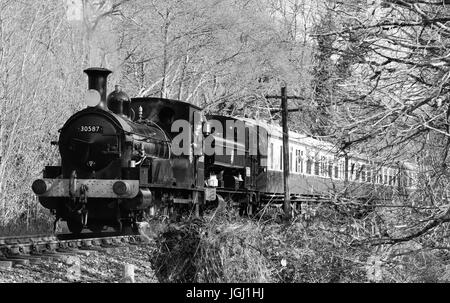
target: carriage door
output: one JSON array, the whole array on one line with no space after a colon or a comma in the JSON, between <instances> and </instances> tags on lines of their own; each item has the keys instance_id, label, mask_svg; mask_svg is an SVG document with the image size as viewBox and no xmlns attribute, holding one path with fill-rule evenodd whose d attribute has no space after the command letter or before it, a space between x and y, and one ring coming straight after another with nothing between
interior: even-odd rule
<instances>
[{"instance_id":1,"label":"carriage door","mask_svg":"<svg viewBox=\"0 0 450 303\"><path fill-rule=\"evenodd\" d=\"M204 165L203 142L203 122L207 120L205 118L200 111L194 110L193 115L193 123L190 125L193 125L192 132L192 145L191 143L192 148L191 152L192 152L194 160L194 175L196 186L203 187L204 183Z\"/></svg>"},{"instance_id":2,"label":"carriage door","mask_svg":"<svg viewBox=\"0 0 450 303\"><path fill-rule=\"evenodd\" d=\"M255 185L257 172L257 152L258 148L257 143L257 131L256 133L257 128L253 126L246 123L245 132L245 155L246 159L245 164L245 184L248 189L255 189Z\"/></svg>"}]
</instances>

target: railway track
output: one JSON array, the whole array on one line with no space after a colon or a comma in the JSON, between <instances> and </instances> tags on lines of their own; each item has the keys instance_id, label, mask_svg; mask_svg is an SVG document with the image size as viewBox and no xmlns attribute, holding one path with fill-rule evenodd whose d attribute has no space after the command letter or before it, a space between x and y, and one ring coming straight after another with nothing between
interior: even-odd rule
<instances>
[{"instance_id":1,"label":"railway track","mask_svg":"<svg viewBox=\"0 0 450 303\"><path fill-rule=\"evenodd\" d=\"M111 232L112 233L89 233L77 235L69 234L47 234L27 236L0 237L0 267L10 267L17 264L26 265L51 259L63 259L71 256L82 255L88 255L95 252L101 251L112 252L122 246L131 245L137 245L146 243L146 238L138 234L129 234L125 235Z\"/></svg>"}]
</instances>

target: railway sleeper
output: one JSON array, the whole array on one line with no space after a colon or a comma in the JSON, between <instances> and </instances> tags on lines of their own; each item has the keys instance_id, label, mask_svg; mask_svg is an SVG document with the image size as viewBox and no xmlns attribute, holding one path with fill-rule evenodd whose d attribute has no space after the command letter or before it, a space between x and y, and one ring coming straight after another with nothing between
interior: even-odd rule
<instances>
[{"instance_id":1,"label":"railway sleeper","mask_svg":"<svg viewBox=\"0 0 450 303\"><path fill-rule=\"evenodd\" d=\"M33 244L31 248L31 253L35 253L37 254L43 252L47 250L46 246L47 245L43 243L39 243L37 244Z\"/></svg>"},{"instance_id":2,"label":"railway sleeper","mask_svg":"<svg viewBox=\"0 0 450 303\"><path fill-rule=\"evenodd\" d=\"M20 245L17 245L8 247L7 251L7 255L12 255L29 254L32 250L32 248L30 244L24 244Z\"/></svg>"},{"instance_id":3,"label":"railway sleeper","mask_svg":"<svg viewBox=\"0 0 450 303\"><path fill-rule=\"evenodd\" d=\"M52 251L50 252L57 251L55 250L59 247L59 243L57 242L48 242L50 243L46 243L45 246L47 251Z\"/></svg>"},{"instance_id":4,"label":"railway sleeper","mask_svg":"<svg viewBox=\"0 0 450 303\"><path fill-rule=\"evenodd\" d=\"M13 264L13 262L9 260L2 258L0 258L0 268L12 268Z\"/></svg>"},{"instance_id":5,"label":"railway sleeper","mask_svg":"<svg viewBox=\"0 0 450 303\"><path fill-rule=\"evenodd\" d=\"M100 248L98 248L99 251L109 254L113 254L118 253L120 248L115 246L103 246Z\"/></svg>"},{"instance_id":6,"label":"railway sleeper","mask_svg":"<svg viewBox=\"0 0 450 303\"><path fill-rule=\"evenodd\" d=\"M79 255L88 256L92 255L97 254L97 251L95 250L86 250L78 249L74 249L73 252Z\"/></svg>"},{"instance_id":7,"label":"railway sleeper","mask_svg":"<svg viewBox=\"0 0 450 303\"><path fill-rule=\"evenodd\" d=\"M83 240L82 243L81 248L88 248L93 246L92 241L90 240Z\"/></svg>"},{"instance_id":8,"label":"railway sleeper","mask_svg":"<svg viewBox=\"0 0 450 303\"><path fill-rule=\"evenodd\" d=\"M12 266L19 265L23 265L25 266L30 264L30 260L28 259L24 259L12 257L6 257L8 258L4 258L0 259L0 261L8 261L12 262Z\"/></svg>"},{"instance_id":9,"label":"railway sleeper","mask_svg":"<svg viewBox=\"0 0 450 303\"><path fill-rule=\"evenodd\" d=\"M93 246L101 246L102 244L101 240L99 239L93 239L95 240L91 240L93 241L91 242Z\"/></svg>"},{"instance_id":10,"label":"railway sleeper","mask_svg":"<svg viewBox=\"0 0 450 303\"><path fill-rule=\"evenodd\" d=\"M82 240L76 240L74 241L69 241L67 244L69 248L77 248L82 246Z\"/></svg>"},{"instance_id":11,"label":"railway sleeper","mask_svg":"<svg viewBox=\"0 0 450 303\"><path fill-rule=\"evenodd\" d=\"M71 255L75 256L76 255L76 251L75 253L74 249L66 248L60 248L56 250L57 255L58 254L67 255Z\"/></svg>"},{"instance_id":12,"label":"railway sleeper","mask_svg":"<svg viewBox=\"0 0 450 303\"><path fill-rule=\"evenodd\" d=\"M77 255L73 253L58 252L50 253L46 252L48 253L44 253L37 255L36 256L45 260L56 260L60 261L65 262L71 257L77 257Z\"/></svg>"},{"instance_id":13,"label":"railway sleeper","mask_svg":"<svg viewBox=\"0 0 450 303\"><path fill-rule=\"evenodd\" d=\"M112 239L108 238L104 238L106 239L101 239L101 242L102 246L105 245L109 245L113 244L113 243Z\"/></svg>"},{"instance_id":14,"label":"railway sleeper","mask_svg":"<svg viewBox=\"0 0 450 303\"><path fill-rule=\"evenodd\" d=\"M37 264L42 263L42 258L38 256L32 255L27 254L27 255L10 256L12 257L6 259L18 259L29 260L29 263L32 264Z\"/></svg>"}]
</instances>

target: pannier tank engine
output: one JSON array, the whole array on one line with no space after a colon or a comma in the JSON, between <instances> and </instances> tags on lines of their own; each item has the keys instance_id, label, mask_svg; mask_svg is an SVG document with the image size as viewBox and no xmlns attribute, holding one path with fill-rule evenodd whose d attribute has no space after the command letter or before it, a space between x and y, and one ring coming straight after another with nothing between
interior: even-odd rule
<instances>
[{"instance_id":1,"label":"pannier tank engine","mask_svg":"<svg viewBox=\"0 0 450 303\"><path fill-rule=\"evenodd\" d=\"M43 178L33 181L32 189L38 196L41 204L52 211L56 216L55 226L59 219L66 221L71 233L79 233L85 228L98 232L109 226L119 231L135 227L135 223L141 219L145 210L149 209L153 199L151 189L141 184L148 184L148 172L143 174L142 165L153 159L169 160L171 152L168 136L162 128L155 123L138 119L132 107L130 98L118 86L106 99L107 85L107 78L111 71L103 68L90 68L83 71L88 75L89 89L86 95L87 108L72 115L60 130L59 140L51 144L58 144L61 157L61 166L46 166L43 173Z\"/></svg>"}]
</instances>

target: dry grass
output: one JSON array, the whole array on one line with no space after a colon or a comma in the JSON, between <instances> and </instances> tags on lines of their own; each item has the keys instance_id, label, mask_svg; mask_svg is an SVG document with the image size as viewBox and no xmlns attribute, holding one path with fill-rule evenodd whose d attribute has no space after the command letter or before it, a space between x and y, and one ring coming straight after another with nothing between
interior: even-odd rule
<instances>
[{"instance_id":1,"label":"dry grass","mask_svg":"<svg viewBox=\"0 0 450 303\"><path fill-rule=\"evenodd\" d=\"M253 221L242 221L233 223L220 222L210 225L206 232L201 239L198 254L198 281L204 282L272 282L270 266L270 262L266 257L260 247L262 242L262 235L258 226Z\"/></svg>"},{"instance_id":2,"label":"dry grass","mask_svg":"<svg viewBox=\"0 0 450 303\"><path fill-rule=\"evenodd\" d=\"M40 234L53 233L53 224L52 222L53 218L49 215L43 215L38 217L28 217L23 216L13 221L9 221L7 224L0 226L0 236L25 235Z\"/></svg>"},{"instance_id":3,"label":"dry grass","mask_svg":"<svg viewBox=\"0 0 450 303\"><path fill-rule=\"evenodd\" d=\"M224 282L272 282L269 262L259 249L262 238L260 230L254 221L235 218L230 222L229 213L224 215L208 216L201 220L187 220L181 223L169 225L166 230L156 240L158 249L152 260L157 277L162 282L207 282L211 283Z\"/></svg>"},{"instance_id":4,"label":"dry grass","mask_svg":"<svg viewBox=\"0 0 450 303\"><path fill-rule=\"evenodd\" d=\"M233 210L207 216L202 220L187 220L181 223L168 225L165 231L156 238L157 248L152 258L152 265L160 282L205 282L209 283L272 282L363 282L365 278L365 271L355 255L344 243L337 241L335 233L323 230L323 224L304 227L301 223L283 224L277 223L276 217L263 222L253 219L240 218Z\"/></svg>"}]
</instances>

